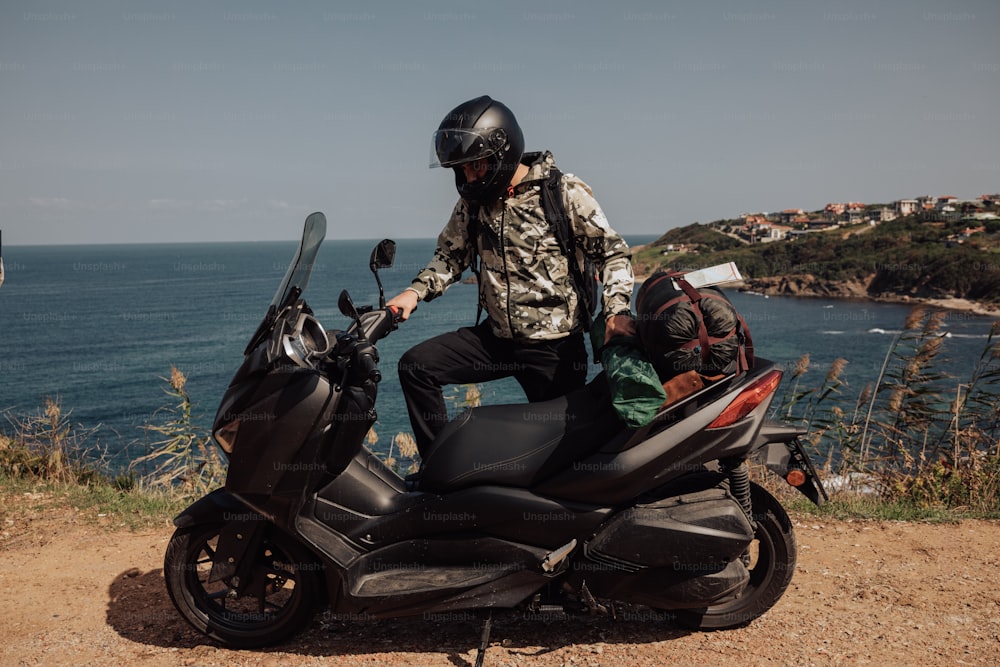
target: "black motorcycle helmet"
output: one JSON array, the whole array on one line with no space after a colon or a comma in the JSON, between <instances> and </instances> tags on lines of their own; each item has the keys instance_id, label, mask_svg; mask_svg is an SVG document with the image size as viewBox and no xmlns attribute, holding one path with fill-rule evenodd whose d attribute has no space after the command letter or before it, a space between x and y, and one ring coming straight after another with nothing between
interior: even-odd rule
<instances>
[{"instance_id":1,"label":"black motorcycle helmet","mask_svg":"<svg viewBox=\"0 0 1000 667\"><path fill-rule=\"evenodd\" d=\"M503 195L519 164L524 151L523 133L510 109L501 103L485 95L457 106L446 116L433 136L431 167L449 167L454 169L457 190L461 197L485 204L491 203ZM481 159L486 160L488 167L484 177L472 183L466 181L461 164Z\"/></svg>"}]
</instances>

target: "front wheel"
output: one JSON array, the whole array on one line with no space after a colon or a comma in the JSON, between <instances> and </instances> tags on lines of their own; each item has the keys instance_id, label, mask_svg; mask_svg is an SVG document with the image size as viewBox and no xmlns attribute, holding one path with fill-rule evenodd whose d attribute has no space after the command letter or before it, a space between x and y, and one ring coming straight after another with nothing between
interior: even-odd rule
<instances>
[{"instance_id":1,"label":"front wheel","mask_svg":"<svg viewBox=\"0 0 1000 667\"><path fill-rule=\"evenodd\" d=\"M755 535L749 549L750 562L748 566L750 580L739 597L722 603L698 610L679 610L675 612L678 624L689 629L704 630L729 629L746 625L770 609L781 597L791 581L796 561L797 549L792 524L785 510L773 496L757 484L752 484L751 497L756 528Z\"/></svg>"},{"instance_id":2,"label":"front wheel","mask_svg":"<svg viewBox=\"0 0 1000 667\"><path fill-rule=\"evenodd\" d=\"M303 549L285 539L278 539L271 530L255 551L246 555L254 560L248 575L252 580L241 595L229 585L229 579L209 583L209 574L215 561L216 549L223 524L217 523L176 530L171 539L165 555L164 575L171 600L183 617L194 627L227 646L234 648L250 648L276 643L285 639L304 627L315 610L322 582L312 561Z\"/></svg>"}]
</instances>

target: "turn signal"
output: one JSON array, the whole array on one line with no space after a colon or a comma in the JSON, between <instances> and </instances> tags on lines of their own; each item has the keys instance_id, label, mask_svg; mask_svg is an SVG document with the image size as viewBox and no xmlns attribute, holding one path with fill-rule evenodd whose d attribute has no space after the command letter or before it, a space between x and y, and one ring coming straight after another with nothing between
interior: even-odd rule
<instances>
[{"instance_id":1,"label":"turn signal","mask_svg":"<svg viewBox=\"0 0 1000 667\"><path fill-rule=\"evenodd\" d=\"M802 486L806 481L806 476L803 470L796 468L792 468L786 473L785 478L786 482L792 486L797 487Z\"/></svg>"},{"instance_id":2,"label":"turn signal","mask_svg":"<svg viewBox=\"0 0 1000 667\"><path fill-rule=\"evenodd\" d=\"M736 398L707 428L711 429L728 427L742 419L764 402L777 388L780 383L782 375L781 371L772 370L756 381L739 394Z\"/></svg>"},{"instance_id":3,"label":"turn signal","mask_svg":"<svg viewBox=\"0 0 1000 667\"><path fill-rule=\"evenodd\" d=\"M224 451L228 454L232 453L235 445L235 441L238 431L241 422L237 419L226 424L215 431L213 435L215 439Z\"/></svg>"}]
</instances>

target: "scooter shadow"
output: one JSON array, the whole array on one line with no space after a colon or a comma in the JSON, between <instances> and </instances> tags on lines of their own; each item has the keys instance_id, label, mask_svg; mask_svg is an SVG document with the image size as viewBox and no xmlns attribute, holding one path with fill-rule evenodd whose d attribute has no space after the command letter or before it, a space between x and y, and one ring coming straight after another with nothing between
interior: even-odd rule
<instances>
[{"instance_id":1,"label":"scooter shadow","mask_svg":"<svg viewBox=\"0 0 1000 667\"><path fill-rule=\"evenodd\" d=\"M485 613L462 611L386 620L320 611L305 630L280 645L255 650L264 653L287 653L310 656L354 656L392 652L443 654L456 666L471 667L472 663L466 657L479 648ZM492 618L491 646L501 644L511 653L529 657L543 655L573 645L660 642L682 637L690 633L671 623L670 613L638 609L619 610L615 616L570 616L559 613L530 614L516 610L494 610ZM192 649L218 647L217 643L193 629L180 617L167 596L162 569L144 572L133 568L118 575L109 586L106 618L108 625L124 638L140 644L165 648Z\"/></svg>"}]
</instances>

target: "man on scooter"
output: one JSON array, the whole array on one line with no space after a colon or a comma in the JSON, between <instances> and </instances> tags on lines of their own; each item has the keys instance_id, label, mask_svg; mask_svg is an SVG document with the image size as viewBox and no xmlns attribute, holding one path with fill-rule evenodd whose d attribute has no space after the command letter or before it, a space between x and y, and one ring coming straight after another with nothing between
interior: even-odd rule
<instances>
[{"instance_id":1,"label":"man on scooter","mask_svg":"<svg viewBox=\"0 0 1000 667\"><path fill-rule=\"evenodd\" d=\"M629 249L623 238L611 228L589 187L580 178L558 172L551 152L524 153L523 132L509 108L485 95L459 105L444 118L434 135L431 167L452 167L460 198L438 239L434 257L407 289L389 301L406 320L419 301L436 299L470 267L477 273L480 308L488 314L485 321L431 338L409 349L399 361L399 376L419 453L426 458L431 443L448 420L442 389L444 385L482 382L514 376L530 401L548 400L584 385L589 364L583 331L589 327L591 313L579 283L590 278L580 267L592 265L602 283L601 304L607 316L606 338L636 333L629 306L634 282ZM551 180L558 193L559 217L546 210L542 190ZM572 248L558 238L554 219L568 219Z\"/></svg>"}]
</instances>

